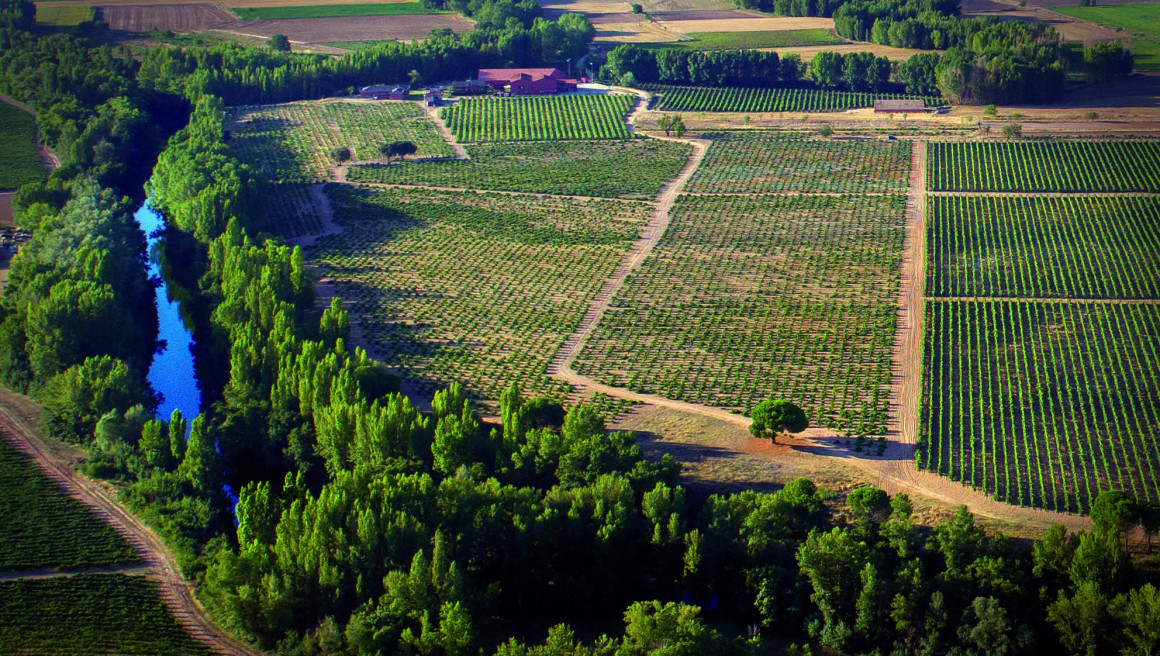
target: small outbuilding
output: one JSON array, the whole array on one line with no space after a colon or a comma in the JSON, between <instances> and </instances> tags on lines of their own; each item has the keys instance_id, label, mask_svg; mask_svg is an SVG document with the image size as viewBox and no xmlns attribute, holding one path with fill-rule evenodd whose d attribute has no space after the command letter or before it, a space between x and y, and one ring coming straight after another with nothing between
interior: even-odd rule
<instances>
[{"instance_id":1,"label":"small outbuilding","mask_svg":"<svg viewBox=\"0 0 1160 656\"><path fill-rule=\"evenodd\" d=\"M926 111L925 102L920 99L901 99L897 100L879 99L874 102L874 113L923 113Z\"/></svg>"},{"instance_id":2,"label":"small outbuilding","mask_svg":"<svg viewBox=\"0 0 1160 656\"><path fill-rule=\"evenodd\" d=\"M388 99L391 100L406 100L410 90L410 85L370 85L360 89L359 95L363 98L378 100Z\"/></svg>"},{"instance_id":3,"label":"small outbuilding","mask_svg":"<svg viewBox=\"0 0 1160 656\"><path fill-rule=\"evenodd\" d=\"M423 96L425 106L432 107L438 106L442 100L444 94L439 90L426 90Z\"/></svg>"}]
</instances>

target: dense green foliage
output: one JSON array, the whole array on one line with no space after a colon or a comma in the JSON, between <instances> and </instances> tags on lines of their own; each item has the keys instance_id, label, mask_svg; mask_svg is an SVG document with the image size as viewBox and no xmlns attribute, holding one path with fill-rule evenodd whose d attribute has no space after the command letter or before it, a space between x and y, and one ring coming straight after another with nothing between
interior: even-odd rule
<instances>
[{"instance_id":1,"label":"dense green foliage","mask_svg":"<svg viewBox=\"0 0 1160 656\"><path fill-rule=\"evenodd\" d=\"M663 111L714 112L805 112L814 113L846 110L872 106L877 99L915 98L919 96L882 93L859 93L843 91L795 88L785 89L698 87L688 87L657 85L642 85L648 90L661 95L655 109ZM927 96L923 98L928 106L937 103L939 99Z\"/></svg>"},{"instance_id":2,"label":"dense green foliage","mask_svg":"<svg viewBox=\"0 0 1160 656\"><path fill-rule=\"evenodd\" d=\"M96 656L113 653L128 656L198 656L211 653L206 647L190 638L159 601L156 583L137 576L87 574L73 577L0 582L0 654L72 654L78 656Z\"/></svg>"},{"instance_id":3,"label":"dense green foliage","mask_svg":"<svg viewBox=\"0 0 1160 656\"><path fill-rule=\"evenodd\" d=\"M810 76L819 87L826 89L842 88L855 92L865 92L876 91L888 81L891 69L890 61L884 57L877 57L868 52L841 53L824 51L816 54L810 64Z\"/></svg>"},{"instance_id":4,"label":"dense green foliage","mask_svg":"<svg viewBox=\"0 0 1160 656\"><path fill-rule=\"evenodd\" d=\"M466 99L442 110L443 119L460 142L510 141L547 141L589 139L626 139L631 136L626 123L627 115L637 101L637 97L626 94Z\"/></svg>"},{"instance_id":5,"label":"dense green foliage","mask_svg":"<svg viewBox=\"0 0 1160 656\"><path fill-rule=\"evenodd\" d=\"M626 141L585 141L538 143L503 143L470 145L466 147L471 160L415 163L404 166L355 166L348 172L347 179L353 182L416 184L463 188L648 200L655 198L662 186L678 174L688 160L692 148L686 144L647 139Z\"/></svg>"},{"instance_id":6,"label":"dense green foliage","mask_svg":"<svg viewBox=\"0 0 1160 656\"><path fill-rule=\"evenodd\" d=\"M601 78L627 82L626 76L631 75L631 82L649 84L654 83L692 85L760 87L780 86L793 86L801 76L801 61L794 55L780 60L777 53L745 50L702 52L673 49L652 49L624 43L608 52L606 64L601 68Z\"/></svg>"},{"instance_id":7,"label":"dense green foliage","mask_svg":"<svg viewBox=\"0 0 1160 656\"><path fill-rule=\"evenodd\" d=\"M24 112L10 105L0 103L0 190L13 190L27 183L41 181L46 177L45 165L41 160L35 144L35 123L33 118Z\"/></svg>"},{"instance_id":8,"label":"dense green foliage","mask_svg":"<svg viewBox=\"0 0 1160 656\"><path fill-rule=\"evenodd\" d=\"M321 240L309 259L320 262L343 296L353 301L364 338L375 344L385 363L414 380L408 387L426 395L454 381L464 381L473 396L495 400L511 381L531 393L562 401L572 388L546 376L548 363L580 321L589 303L643 227L652 208L642 203L396 189L375 191L335 185L328 188L336 214L347 223L347 231Z\"/></svg>"},{"instance_id":9,"label":"dense green foliage","mask_svg":"<svg viewBox=\"0 0 1160 656\"><path fill-rule=\"evenodd\" d=\"M109 526L76 500L62 493L59 487L26 458L19 453L5 440L0 439L0 511L7 520L5 530L0 533L0 570L51 568L63 569L134 562L138 559L132 548Z\"/></svg>"},{"instance_id":10,"label":"dense green foliage","mask_svg":"<svg viewBox=\"0 0 1160 656\"><path fill-rule=\"evenodd\" d=\"M1154 237L1160 230L1160 202L1155 198L1127 197L949 197L928 198L927 246L930 263L927 268L927 294L933 296L1063 297L1078 298L1160 298L1160 271L1152 264L1160 261L1160 246Z\"/></svg>"},{"instance_id":11,"label":"dense green foliage","mask_svg":"<svg viewBox=\"0 0 1160 656\"><path fill-rule=\"evenodd\" d=\"M673 208L671 222L662 239L616 295L577 359L575 370L602 383L689 402L743 410L771 397L783 397L803 407L816 424L859 435L879 434L885 427L894 333L904 202L903 195L875 196L806 195L682 195Z\"/></svg>"},{"instance_id":12,"label":"dense green foliage","mask_svg":"<svg viewBox=\"0 0 1160 656\"><path fill-rule=\"evenodd\" d=\"M1084 192L1160 192L1160 141L1051 141L1008 143L991 142L930 143L928 157L928 188L935 191Z\"/></svg>"},{"instance_id":13,"label":"dense green foliage","mask_svg":"<svg viewBox=\"0 0 1160 656\"><path fill-rule=\"evenodd\" d=\"M1160 420L1154 394L1158 384L1155 355L1160 349L1160 311L1156 305L1003 301L947 301L928 301L926 311L925 382L920 451L923 465L930 469L986 490L1005 502L1084 512L1100 489L1125 489L1141 500L1158 501L1160 452L1152 427Z\"/></svg>"}]
</instances>

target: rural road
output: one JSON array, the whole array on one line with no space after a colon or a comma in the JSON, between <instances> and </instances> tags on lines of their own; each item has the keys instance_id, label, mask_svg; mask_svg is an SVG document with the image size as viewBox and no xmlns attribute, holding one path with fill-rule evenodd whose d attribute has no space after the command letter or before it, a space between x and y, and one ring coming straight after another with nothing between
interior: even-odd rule
<instances>
[{"instance_id":1,"label":"rural road","mask_svg":"<svg viewBox=\"0 0 1160 656\"><path fill-rule=\"evenodd\" d=\"M30 457L58 485L108 523L128 542L141 557L147 577L158 584L158 594L174 617L194 639L204 644L216 653L228 656L260 656L261 652L252 649L229 636L210 620L192 594L192 584L183 577L173 557L155 533L116 500L111 490L73 471L70 464L54 456L40 440L33 426L7 407L0 406L0 432L9 439L16 449Z\"/></svg>"}]
</instances>

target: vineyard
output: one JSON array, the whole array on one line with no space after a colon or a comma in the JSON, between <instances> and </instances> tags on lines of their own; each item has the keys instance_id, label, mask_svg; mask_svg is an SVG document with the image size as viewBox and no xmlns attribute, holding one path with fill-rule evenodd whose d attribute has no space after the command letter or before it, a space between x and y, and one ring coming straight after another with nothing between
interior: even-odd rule
<instances>
[{"instance_id":1,"label":"vineyard","mask_svg":"<svg viewBox=\"0 0 1160 656\"><path fill-rule=\"evenodd\" d=\"M1160 306L1148 304L970 301L928 301L926 312L926 372L920 455L926 468L986 490L1000 500L1057 510L1084 511L1098 490L1119 487L1143 500L1158 500L1160 455L1156 438L1160 431L1160 407L1156 402L1156 390L1160 388Z\"/></svg>"},{"instance_id":2,"label":"vineyard","mask_svg":"<svg viewBox=\"0 0 1160 656\"><path fill-rule=\"evenodd\" d=\"M264 197L260 215L256 227L260 230L286 238L296 238L304 235L317 234L323 230L322 218L311 196L310 185L294 183L272 185Z\"/></svg>"},{"instance_id":3,"label":"vineyard","mask_svg":"<svg viewBox=\"0 0 1160 656\"><path fill-rule=\"evenodd\" d=\"M328 179L332 151L339 147L348 147L356 161L381 159L379 148L384 144L397 141L409 141L417 145L417 158L440 158L453 156L452 150L417 103L379 101L375 102L307 102L276 105L235 107L230 110L230 143L241 160L267 179L274 182L319 182Z\"/></svg>"},{"instance_id":4,"label":"vineyard","mask_svg":"<svg viewBox=\"0 0 1160 656\"><path fill-rule=\"evenodd\" d=\"M129 656L191 656L211 653L206 647L190 638L158 599L156 584L137 576L88 574L70 577L0 582L0 654L68 654L79 656L114 654Z\"/></svg>"},{"instance_id":5,"label":"vineyard","mask_svg":"<svg viewBox=\"0 0 1160 656\"><path fill-rule=\"evenodd\" d=\"M616 296L574 364L577 371L600 382L683 401L744 410L771 395L791 399L805 407L816 424L852 433L872 434L884 431L890 379L905 197L898 196L703 196L683 195L674 206L670 226L657 246Z\"/></svg>"},{"instance_id":6,"label":"vineyard","mask_svg":"<svg viewBox=\"0 0 1160 656\"><path fill-rule=\"evenodd\" d=\"M904 193L909 180L911 147L908 141L848 140L823 140L800 134L769 131L740 131L703 135L714 142L686 188L686 192L709 193L836 192L841 193L891 192Z\"/></svg>"},{"instance_id":7,"label":"vineyard","mask_svg":"<svg viewBox=\"0 0 1160 656\"><path fill-rule=\"evenodd\" d=\"M542 143L499 143L466 146L470 161L448 161L415 163L404 166L353 166L347 177L348 181L399 184L409 184L553 194L652 200L663 185L677 175L689 158L692 148L688 144L649 139L625 141L593 141Z\"/></svg>"},{"instance_id":8,"label":"vineyard","mask_svg":"<svg viewBox=\"0 0 1160 656\"><path fill-rule=\"evenodd\" d=\"M555 96L463 99L442 110L442 117L459 142L512 141L543 141L603 139L627 139L631 137L625 119L637 100L636 96L624 94L607 94L603 95Z\"/></svg>"},{"instance_id":9,"label":"vineyard","mask_svg":"<svg viewBox=\"0 0 1160 656\"><path fill-rule=\"evenodd\" d=\"M979 197L947 196L928 199L927 242L928 246L927 293L932 296L968 297L989 296L997 297L1142 298L1160 299L1160 240L1160 199L1151 197Z\"/></svg>"},{"instance_id":10,"label":"vineyard","mask_svg":"<svg viewBox=\"0 0 1160 656\"><path fill-rule=\"evenodd\" d=\"M452 381L464 381L478 397L495 399L506 385L515 380L530 394L563 398L570 388L546 376L548 362L578 324L593 297L639 233L653 208L645 203L403 189L370 190L343 185L328 186L337 218L359 217L341 234L321 239L309 255L337 282L340 296L354 301L353 312L360 317L363 333L389 365L403 372L424 392Z\"/></svg>"},{"instance_id":11,"label":"vineyard","mask_svg":"<svg viewBox=\"0 0 1160 656\"><path fill-rule=\"evenodd\" d=\"M936 106L942 102L939 98L883 93L868 93L798 88L769 88L691 87L660 85L642 85L646 90L661 95L655 109L660 111L715 112L834 112L873 106L876 99L922 98L928 106Z\"/></svg>"},{"instance_id":12,"label":"vineyard","mask_svg":"<svg viewBox=\"0 0 1160 656\"><path fill-rule=\"evenodd\" d=\"M30 461L18 452L4 439L0 438L0 516L5 517L5 528L0 533L0 571L45 568L65 569L136 562L138 558L132 548L110 527L79 502L65 494Z\"/></svg>"},{"instance_id":13,"label":"vineyard","mask_svg":"<svg viewBox=\"0 0 1160 656\"><path fill-rule=\"evenodd\" d=\"M1073 141L997 142L931 143L928 149L928 187L935 191L1071 192L1160 192L1160 141Z\"/></svg>"},{"instance_id":14,"label":"vineyard","mask_svg":"<svg viewBox=\"0 0 1160 656\"><path fill-rule=\"evenodd\" d=\"M41 160L35 144L35 119L27 113L4 103L0 103L0 190L14 190L25 184L44 180L47 174L45 166Z\"/></svg>"}]
</instances>

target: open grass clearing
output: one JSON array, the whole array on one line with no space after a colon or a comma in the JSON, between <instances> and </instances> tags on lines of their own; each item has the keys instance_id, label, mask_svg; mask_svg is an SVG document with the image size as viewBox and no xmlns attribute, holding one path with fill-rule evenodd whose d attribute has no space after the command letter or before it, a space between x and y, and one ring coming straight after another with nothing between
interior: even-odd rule
<instances>
[{"instance_id":1,"label":"open grass clearing","mask_svg":"<svg viewBox=\"0 0 1160 656\"><path fill-rule=\"evenodd\" d=\"M756 15L739 18L709 18L693 20L670 20L658 19L658 24L665 29L679 34L714 33L732 34L746 32L793 31L816 29L833 30L833 20L829 18L807 17L776 17Z\"/></svg>"},{"instance_id":2,"label":"open grass clearing","mask_svg":"<svg viewBox=\"0 0 1160 656\"><path fill-rule=\"evenodd\" d=\"M696 51L727 50L826 45L831 44L843 44L847 41L834 35L828 29L812 29L773 31L711 32L687 33L690 40L686 40L652 46L659 48L675 48Z\"/></svg>"},{"instance_id":3,"label":"open grass clearing","mask_svg":"<svg viewBox=\"0 0 1160 656\"><path fill-rule=\"evenodd\" d=\"M1098 6L1063 6L1053 7L1052 11L1110 27L1122 29L1130 33L1142 33L1160 41L1160 3L1146 3Z\"/></svg>"},{"instance_id":4,"label":"open grass clearing","mask_svg":"<svg viewBox=\"0 0 1160 656\"><path fill-rule=\"evenodd\" d=\"M334 17L416 15L450 13L426 8L421 2L392 2L388 3L352 4L338 4L294 5L244 8L239 6L232 11L242 20L255 20Z\"/></svg>"},{"instance_id":5,"label":"open grass clearing","mask_svg":"<svg viewBox=\"0 0 1160 656\"><path fill-rule=\"evenodd\" d=\"M401 372L421 391L429 391L453 381L464 381L479 399L495 399L509 382L517 382L530 394L564 398L571 388L547 376L548 363L580 321L591 301L640 232L653 208L645 203L403 189L371 189L332 184L329 188L336 219L348 228L340 234L323 238L307 253L336 285L338 294L351 301L364 338L373 343L384 361Z\"/></svg>"},{"instance_id":6,"label":"open grass clearing","mask_svg":"<svg viewBox=\"0 0 1160 656\"><path fill-rule=\"evenodd\" d=\"M62 27L78 25L83 22L94 19L94 8L91 6L69 5L56 6L50 5L39 5L36 11L36 22L42 25L58 26Z\"/></svg>"},{"instance_id":7,"label":"open grass clearing","mask_svg":"<svg viewBox=\"0 0 1160 656\"><path fill-rule=\"evenodd\" d=\"M44 180L47 176L47 171L35 144L35 118L17 108L0 102L0 190L13 190L27 183Z\"/></svg>"}]
</instances>

